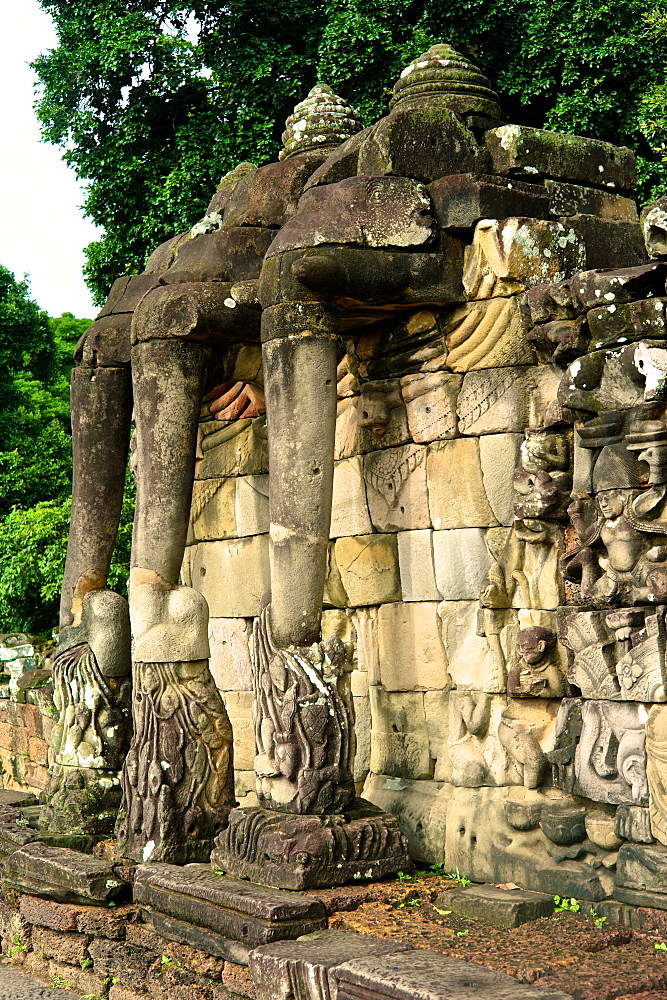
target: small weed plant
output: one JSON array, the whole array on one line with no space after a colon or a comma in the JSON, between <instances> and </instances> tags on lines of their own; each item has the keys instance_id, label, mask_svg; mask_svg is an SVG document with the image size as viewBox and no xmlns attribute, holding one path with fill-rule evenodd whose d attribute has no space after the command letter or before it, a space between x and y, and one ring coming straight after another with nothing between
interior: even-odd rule
<instances>
[{"instance_id":1,"label":"small weed plant","mask_svg":"<svg viewBox=\"0 0 667 1000\"><path fill-rule=\"evenodd\" d=\"M454 881L463 887L465 887L471 884L471 880L465 875L460 873L458 866L454 872L446 873L446 877Z\"/></svg>"},{"instance_id":2,"label":"small weed plant","mask_svg":"<svg viewBox=\"0 0 667 1000\"><path fill-rule=\"evenodd\" d=\"M65 979L62 975L58 973L53 976L51 986L55 989L68 989L72 990L73 988L72 984Z\"/></svg>"},{"instance_id":3,"label":"small weed plant","mask_svg":"<svg viewBox=\"0 0 667 1000\"><path fill-rule=\"evenodd\" d=\"M27 946L19 939L18 935L14 934L12 940L13 944L8 953L10 958L14 958L18 955L27 952Z\"/></svg>"},{"instance_id":4,"label":"small weed plant","mask_svg":"<svg viewBox=\"0 0 667 1000\"><path fill-rule=\"evenodd\" d=\"M596 910L592 906L589 910L589 914L594 920L595 925L597 929L601 929L606 921L608 917L598 915Z\"/></svg>"},{"instance_id":5,"label":"small weed plant","mask_svg":"<svg viewBox=\"0 0 667 1000\"><path fill-rule=\"evenodd\" d=\"M667 943L663 942L657 942L653 945L656 951L660 951L667 952Z\"/></svg>"},{"instance_id":6,"label":"small weed plant","mask_svg":"<svg viewBox=\"0 0 667 1000\"><path fill-rule=\"evenodd\" d=\"M561 897L557 895L554 895L554 914L565 912L574 913L578 913L580 910L579 902L574 898Z\"/></svg>"}]
</instances>

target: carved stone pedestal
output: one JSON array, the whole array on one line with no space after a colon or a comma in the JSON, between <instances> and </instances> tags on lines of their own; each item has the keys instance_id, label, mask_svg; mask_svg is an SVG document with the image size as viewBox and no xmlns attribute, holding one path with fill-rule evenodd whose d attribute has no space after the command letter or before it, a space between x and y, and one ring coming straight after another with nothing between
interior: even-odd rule
<instances>
[{"instance_id":1,"label":"carved stone pedestal","mask_svg":"<svg viewBox=\"0 0 667 1000\"><path fill-rule=\"evenodd\" d=\"M337 885L360 879L377 879L401 870L410 864L406 839L399 829L396 817L379 809L362 799L357 799L344 814L322 815L291 815L261 808L236 808L231 811L227 828L218 835L211 859L212 866L234 876L276 887L293 890Z\"/></svg>"}]
</instances>

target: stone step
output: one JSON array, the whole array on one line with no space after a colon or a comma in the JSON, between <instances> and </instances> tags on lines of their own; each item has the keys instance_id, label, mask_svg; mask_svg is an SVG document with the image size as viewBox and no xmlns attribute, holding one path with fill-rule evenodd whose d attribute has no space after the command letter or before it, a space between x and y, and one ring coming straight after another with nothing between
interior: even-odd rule
<instances>
[{"instance_id":1,"label":"stone step","mask_svg":"<svg viewBox=\"0 0 667 1000\"><path fill-rule=\"evenodd\" d=\"M492 924L499 927L512 928L531 920L550 916L555 908L553 896L541 893L520 889L505 890L492 885L474 885L459 889L450 890L440 894L436 900L437 906L449 909L458 915Z\"/></svg>"},{"instance_id":2,"label":"stone step","mask_svg":"<svg viewBox=\"0 0 667 1000\"><path fill-rule=\"evenodd\" d=\"M393 952L384 955L356 958L330 970L337 987L337 1000L467 1000L471 998L478 1000L572 1000L570 995L521 983L505 974L435 952L421 949L409 952ZM302 1000L302 996L295 996L295 1000Z\"/></svg>"},{"instance_id":3,"label":"stone step","mask_svg":"<svg viewBox=\"0 0 667 1000\"><path fill-rule=\"evenodd\" d=\"M297 1000L326 1000L335 995L335 987L331 980L331 969L354 958L413 950L412 946L391 940L374 938L367 935L345 931L327 930L309 935L296 941L283 941L259 947L249 954L249 968L256 990L258 1000L281 1000L286 997L293 997Z\"/></svg>"},{"instance_id":4,"label":"stone step","mask_svg":"<svg viewBox=\"0 0 667 1000\"><path fill-rule=\"evenodd\" d=\"M128 887L117 876L109 863L68 848L55 847L39 842L32 842L15 851L4 860L3 881L19 892L55 900L59 902L86 903L105 903L118 897Z\"/></svg>"},{"instance_id":5,"label":"stone step","mask_svg":"<svg viewBox=\"0 0 667 1000\"><path fill-rule=\"evenodd\" d=\"M134 886L134 901L149 906L153 911L212 931L234 941L240 941L249 948L285 938L296 938L303 934L322 929L326 926L326 914L323 904L298 893L280 890L216 874L208 864L190 864L182 867L158 863L138 866Z\"/></svg>"}]
</instances>

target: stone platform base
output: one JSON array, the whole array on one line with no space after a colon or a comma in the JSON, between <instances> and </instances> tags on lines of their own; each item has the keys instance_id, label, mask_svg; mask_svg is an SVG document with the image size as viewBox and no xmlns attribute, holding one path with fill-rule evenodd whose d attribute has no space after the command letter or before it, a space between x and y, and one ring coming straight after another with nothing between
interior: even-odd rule
<instances>
[{"instance_id":1,"label":"stone platform base","mask_svg":"<svg viewBox=\"0 0 667 1000\"><path fill-rule=\"evenodd\" d=\"M406 838L400 831L396 817L384 812L362 799L357 799L347 813L323 816L285 814L257 807L232 809L228 826L217 838L211 857L212 867L233 876L272 886L293 890L332 886L363 879L378 879L408 867L410 863Z\"/></svg>"}]
</instances>

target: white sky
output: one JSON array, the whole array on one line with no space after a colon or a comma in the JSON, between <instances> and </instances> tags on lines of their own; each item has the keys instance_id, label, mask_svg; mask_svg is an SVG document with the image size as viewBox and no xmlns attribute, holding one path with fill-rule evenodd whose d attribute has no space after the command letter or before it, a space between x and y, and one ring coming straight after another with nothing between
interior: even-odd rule
<instances>
[{"instance_id":1,"label":"white sky","mask_svg":"<svg viewBox=\"0 0 667 1000\"><path fill-rule=\"evenodd\" d=\"M36 0L0 0L0 263L15 273L18 279L28 274L33 299L51 315L57 316L68 310L78 317L92 318L97 311L82 277L83 247L97 238L100 232L79 210L85 197L73 172L61 161L59 148L41 141L39 127L33 110L35 74L27 64L42 52L57 45L51 19L41 10Z\"/></svg>"}]
</instances>

